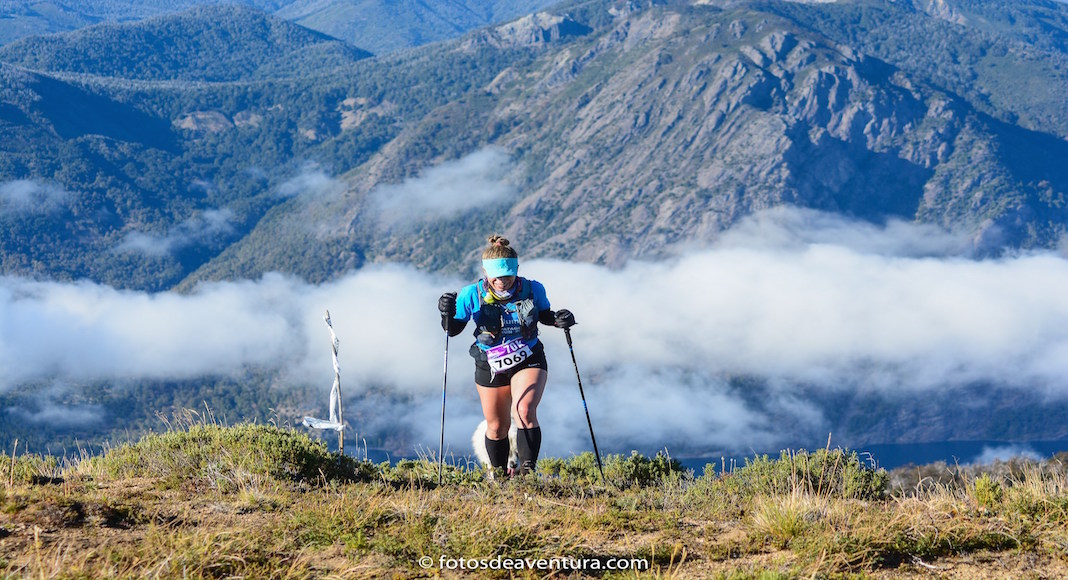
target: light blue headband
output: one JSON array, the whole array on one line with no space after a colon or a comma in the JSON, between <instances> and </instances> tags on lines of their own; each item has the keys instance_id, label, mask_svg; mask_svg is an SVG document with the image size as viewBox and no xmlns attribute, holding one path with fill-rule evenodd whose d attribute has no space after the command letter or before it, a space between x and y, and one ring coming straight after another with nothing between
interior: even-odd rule
<instances>
[{"instance_id":1,"label":"light blue headband","mask_svg":"<svg viewBox=\"0 0 1068 580\"><path fill-rule=\"evenodd\" d=\"M495 259L482 259L482 265L487 276L491 278L498 278L508 276L516 276L518 271L518 259L514 258L499 258Z\"/></svg>"}]
</instances>

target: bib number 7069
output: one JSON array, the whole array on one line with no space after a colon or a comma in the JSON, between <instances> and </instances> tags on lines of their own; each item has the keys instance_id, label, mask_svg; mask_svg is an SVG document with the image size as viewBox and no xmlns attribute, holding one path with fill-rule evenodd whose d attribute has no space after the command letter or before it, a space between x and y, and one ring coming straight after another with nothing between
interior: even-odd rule
<instances>
[{"instance_id":1,"label":"bib number 7069","mask_svg":"<svg viewBox=\"0 0 1068 580\"><path fill-rule=\"evenodd\" d=\"M507 370L519 364L532 355L532 349L521 339L515 339L487 350L487 360L491 369L495 375Z\"/></svg>"}]
</instances>

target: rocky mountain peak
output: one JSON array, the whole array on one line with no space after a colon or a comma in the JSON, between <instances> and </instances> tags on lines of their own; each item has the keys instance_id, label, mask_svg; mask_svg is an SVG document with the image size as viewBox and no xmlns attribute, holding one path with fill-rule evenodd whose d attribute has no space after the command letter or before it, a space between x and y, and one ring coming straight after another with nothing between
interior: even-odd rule
<instances>
[{"instance_id":1,"label":"rocky mountain peak","mask_svg":"<svg viewBox=\"0 0 1068 580\"><path fill-rule=\"evenodd\" d=\"M463 46L487 45L497 48L532 46L542 45L588 34L592 29L566 15L560 15L547 12L538 12L489 29L466 40Z\"/></svg>"}]
</instances>

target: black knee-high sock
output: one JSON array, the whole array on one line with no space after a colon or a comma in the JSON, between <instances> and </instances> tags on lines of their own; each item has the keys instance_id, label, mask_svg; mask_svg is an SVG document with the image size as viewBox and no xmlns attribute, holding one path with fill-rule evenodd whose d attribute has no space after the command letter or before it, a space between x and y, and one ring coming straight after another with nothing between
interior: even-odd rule
<instances>
[{"instance_id":1,"label":"black knee-high sock","mask_svg":"<svg viewBox=\"0 0 1068 580\"><path fill-rule=\"evenodd\" d=\"M539 455L542 436L540 426L526 429L517 429L517 435L518 459L521 469L534 469Z\"/></svg>"},{"instance_id":2,"label":"black knee-high sock","mask_svg":"<svg viewBox=\"0 0 1068 580\"><path fill-rule=\"evenodd\" d=\"M489 439L488 435L485 439L487 453L492 467L506 469L508 464L508 460L510 453L510 442L508 437L498 440Z\"/></svg>"}]
</instances>

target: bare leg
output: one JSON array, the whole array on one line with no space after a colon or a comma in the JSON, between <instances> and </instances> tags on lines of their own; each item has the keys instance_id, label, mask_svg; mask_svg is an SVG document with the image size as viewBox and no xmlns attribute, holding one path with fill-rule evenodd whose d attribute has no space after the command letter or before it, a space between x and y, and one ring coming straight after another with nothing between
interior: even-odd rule
<instances>
[{"instance_id":1,"label":"bare leg","mask_svg":"<svg viewBox=\"0 0 1068 580\"><path fill-rule=\"evenodd\" d=\"M510 389L506 387L491 388L476 384L483 413L487 423L487 437L496 440L506 438L511 425L511 418L510 409L512 405L512 395Z\"/></svg>"},{"instance_id":2,"label":"bare leg","mask_svg":"<svg viewBox=\"0 0 1068 580\"><path fill-rule=\"evenodd\" d=\"M508 434L511 424L510 410L511 404L510 389L506 387L494 388L477 385L476 384L487 425L485 440L486 451L491 467L501 475L508 466L511 452L511 443Z\"/></svg>"},{"instance_id":3,"label":"bare leg","mask_svg":"<svg viewBox=\"0 0 1068 580\"><path fill-rule=\"evenodd\" d=\"M544 369L528 368L516 372L511 379L510 398L514 405L515 414L519 428L527 429L539 426L537 415L537 407L543 395L547 378L547 373Z\"/></svg>"}]
</instances>

